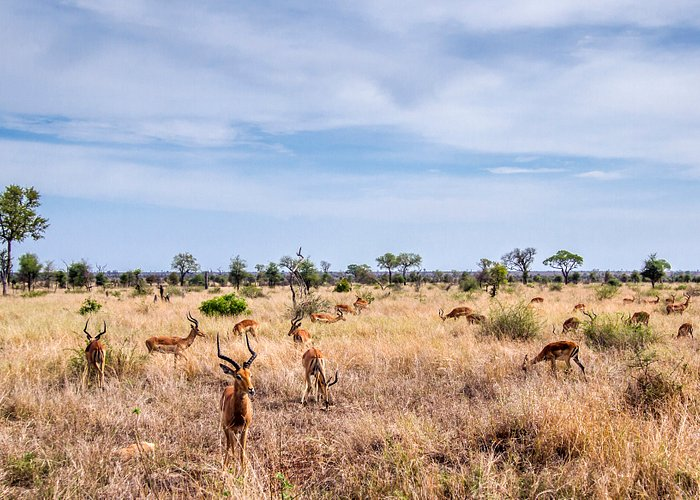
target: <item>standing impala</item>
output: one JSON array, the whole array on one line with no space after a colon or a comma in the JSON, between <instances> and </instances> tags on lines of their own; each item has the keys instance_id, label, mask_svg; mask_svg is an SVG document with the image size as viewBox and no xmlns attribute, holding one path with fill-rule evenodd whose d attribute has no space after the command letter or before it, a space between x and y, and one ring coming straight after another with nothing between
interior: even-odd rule
<instances>
[{"instance_id":1,"label":"standing impala","mask_svg":"<svg viewBox=\"0 0 700 500\"><path fill-rule=\"evenodd\" d=\"M542 361L550 361L552 371L556 378L556 360L564 361L567 365L569 371L571 368L571 359L573 359L580 368L585 380L585 369L578 357L579 351L579 347L577 343L570 341L558 341L547 344L537 356L530 361L526 354L521 368L525 371L531 366Z\"/></svg>"},{"instance_id":2,"label":"standing impala","mask_svg":"<svg viewBox=\"0 0 700 500\"><path fill-rule=\"evenodd\" d=\"M341 320L344 321L346 320L343 315L343 312L339 310L334 318L331 314L323 313L314 313L310 315L311 320L312 322L327 323L334 323Z\"/></svg>"},{"instance_id":3,"label":"standing impala","mask_svg":"<svg viewBox=\"0 0 700 500\"><path fill-rule=\"evenodd\" d=\"M457 307L453 309L445 316L443 309L439 309L439 317L444 321L449 318L457 319L459 317L464 316L468 316L475 312L469 307Z\"/></svg>"},{"instance_id":4,"label":"standing impala","mask_svg":"<svg viewBox=\"0 0 700 500\"><path fill-rule=\"evenodd\" d=\"M358 296L356 300L353 304L354 307L357 313L360 314L362 310L367 309L369 306L369 302L366 300Z\"/></svg>"},{"instance_id":5,"label":"standing impala","mask_svg":"<svg viewBox=\"0 0 700 500\"><path fill-rule=\"evenodd\" d=\"M149 354L156 352L174 355L174 361L176 367L178 356L187 359L183 352L192 345L196 337L205 337L204 332L199 330L198 321L192 317L188 311L187 319L192 323L190 332L188 336L183 338L171 336L166 336L152 337L146 340L146 344Z\"/></svg>"},{"instance_id":6,"label":"standing impala","mask_svg":"<svg viewBox=\"0 0 700 500\"><path fill-rule=\"evenodd\" d=\"M237 335L242 335L245 331L245 333L249 333L254 337L256 337L256 330L259 325L257 321L250 319L246 319L237 323L233 328L233 333Z\"/></svg>"},{"instance_id":7,"label":"standing impala","mask_svg":"<svg viewBox=\"0 0 700 500\"><path fill-rule=\"evenodd\" d=\"M685 303L680 303L678 304L672 303L666 306L667 315L673 312L677 312L681 314L686 310L689 305L691 294L686 293L686 299Z\"/></svg>"},{"instance_id":8,"label":"standing impala","mask_svg":"<svg viewBox=\"0 0 700 500\"><path fill-rule=\"evenodd\" d=\"M218 332L217 335L217 350L218 358L230 364L234 369L220 362L220 366L224 373L234 377L234 384L226 387L223 392L220 400L221 422L226 439L226 449L224 453L224 467L228 465L229 448L232 456L236 453L234 449L236 445L240 448L240 461L242 470L246 469L246 456L245 452L248 430L252 421L253 411L251 399L256 393L251 378L250 367L257 355L250 346L248 335L246 334L246 343L251 356L241 367L237 362L221 353Z\"/></svg>"},{"instance_id":9,"label":"standing impala","mask_svg":"<svg viewBox=\"0 0 700 500\"><path fill-rule=\"evenodd\" d=\"M306 399L312 391L315 396L315 400L318 401L319 391L323 395L326 409L330 406L330 397L329 388L338 382L338 371L336 371L334 380L329 383L325 373L325 360L320 350L316 348L309 348L303 355L302 362L305 372L305 387L301 401L302 405L306 404Z\"/></svg>"},{"instance_id":10,"label":"standing impala","mask_svg":"<svg viewBox=\"0 0 700 500\"><path fill-rule=\"evenodd\" d=\"M98 374L98 385L100 388L104 388L104 371L106 355L104 346L100 341L101 336L106 333L106 322L103 322L103 330L93 339L87 330L89 319L85 323L84 332L86 335L88 343L85 349L86 363L82 378L82 386L85 387L88 371L95 369Z\"/></svg>"}]
</instances>

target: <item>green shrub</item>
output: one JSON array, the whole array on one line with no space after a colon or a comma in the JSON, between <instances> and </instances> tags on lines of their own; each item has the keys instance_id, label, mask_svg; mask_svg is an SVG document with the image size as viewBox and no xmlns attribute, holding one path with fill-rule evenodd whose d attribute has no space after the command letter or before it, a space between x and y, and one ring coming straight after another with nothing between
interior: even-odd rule
<instances>
[{"instance_id":1,"label":"green shrub","mask_svg":"<svg viewBox=\"0 0 700 500\"><path fill-rule=\"evenodd\" d=\"M246 302L243 298L239 298L234 294L228 294L208 300L202 302L198 309L207 316L235 316L241 314L248 314L249 312Z\"/></svg>"},{"instance_id":2,"label":"green shrub","mask_svg":"<svg viewBox=\"0 0 700 500\"><path fill-rule=\"evenodd\" d=\"M29 291L22 294L21 297L26 298L31 298L40 297L48 294L48 290L31 290L33 291Z\"/></svg>"},{"instance_id":3,"label":"green shrub","mask_svg":"<svg viewBox=\"0 0 700 500\"><path fill-rule=\"evenodd\" d=\"M555 291L560 292L563 290L563 283L557 282L549 285L548 289L551 291Z\"/></svg>"},{"instance_id":4,"label":"green shrub","mask_svg":"<svg viewBox=\"0 0 700 500\"><path fill-rule=\"evenodd\" d=\"M603 284L595 287L595 295L598 300L610 299L617 294L620 288L616 286L608 284Z\"/></svg>"},{"instance_id":5,"label":"green shrub","mask_svg":"<svg viewBox=\"0 0 700 500\"><path fill-rule=\"evenodd\" d=\"M459 287L461 291L466 292L477 290L480 288L477 280L471 275L463 275L459 283Z\"/></svg>"},{"instance_id":6,"label":"green shrub","mask_svg":"<svg viewBox=\"0 0 700 500\"><path fill-rule=\"evenodd\" d=\"M658 361L656 353L642 350L636 350L630 368L638 370L638 374L633 374L624 393L625 403L630 407L652 415L660 415L672 400L682 397L682 385L674 378L673 371L669 372L652 369L651 365Z\"/></svg>"},{"instance_id":7,"label":"green shrub","mask_svg":"<svg viewBox=\"0 0 700 500\"><path fill-rule=\"evenodd\" d=\"M177 286L170 286L165 289L165 294L169 295L171 297L184 297L185 295L185 291L184 289Z\"/></svg>"},{"instance_id":8,"label":"green shrub","mask_svg":"<svg viewBox=\"0 0 700 500\"><path fill-rule=\"evenodd\" d=\"M264 297L264 294L262 288L252 284L244 286L240 290L240 295L247 298L259 298Z\"/></svg>"},{"instance_id":9,"label":"green shrub","mask_svg":"<svg viewBox=\"0 0 700 500\"><path fill-rule=\"evenodd\" d=\"M481 324L480 334L494 336L500 340L504 339L517 340L528 340L538 337L542 326L540 322L537 318L533 309L524 303L520 303L512 306L505 306L499 303L497 306L492 308L489 314L489 319Z\"/></svg>"},{"instance_id":10,"label":"green shrub","mask_svg":"<svg viewBox=\"0 0 700 500\"><path fill-rule=\"evenodd\" d=\"M658 340L658 336L646 325L635 323L631 324L618 315L610 315L606 314L584 323L583 333L589 346L595 348L603 350L612 348L623 349L642 349Z\"/></svg>"},{"instance_id":11,"label":"green shrub","mask_svg":"<svg viewBox=\"0 0 700 500\"><path fill-rule=\"evenodd\" d=\"M7 458L5 469L5 482L8 486L15 487L30 488L39 484L49 475L50 469L49 464L47 460L39 459L34 452L28 452L19 457L15 457L11 456Z\"/></svg>"},{"instance_id":12,"label":"green shrub","mask_svg":"<svg viewBox=\"0 0 700 500\"><path fill-rule=\"evenodd\" d=\"M618 287L622 286L622 283L619 279L615 277L612 277L608 279L606 283L610 286Z\"/></svg>"},{"instance_id":13,"label":"green shrub","mask_svg":"<svg viewBox=\"0 0 700 500\"><path fill-rule=\"evenodd\" d=\"M350 283L349 282L346 278L341 278L336 284L334 290L336 292L343 293L350 292L352 288Z\"/></svg>"},{"instance_id":14,"label":"green shrub","mask_svg":"<svg viewBox=\"0 0 700 500\"><path fill-rule=\"evenodd\" d=\"M100 310L103 305L91 298L86 298L79 310L79 314L84 315L94 313Z\"/></svg>"}]
</instances>

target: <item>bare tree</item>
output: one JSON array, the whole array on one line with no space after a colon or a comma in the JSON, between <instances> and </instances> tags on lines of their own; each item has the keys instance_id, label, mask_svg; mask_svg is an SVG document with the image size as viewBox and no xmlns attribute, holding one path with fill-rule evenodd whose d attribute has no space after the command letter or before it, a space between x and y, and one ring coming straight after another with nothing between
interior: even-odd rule
<instances>
[{"instance_id":1,"label":"bare tree","mask_svg":"<svg viewBox=\"0 0 700 500\"><path fill-rule=\"evenodd\" d=\"M529 271L531 266L534 261L534 257L536 253L536 249L531 247L527 248L523 249L516 248L502 256L502 262L509 270L516 270L521 272L523 285L528 283Z\"/></svg>"}]
</instances>

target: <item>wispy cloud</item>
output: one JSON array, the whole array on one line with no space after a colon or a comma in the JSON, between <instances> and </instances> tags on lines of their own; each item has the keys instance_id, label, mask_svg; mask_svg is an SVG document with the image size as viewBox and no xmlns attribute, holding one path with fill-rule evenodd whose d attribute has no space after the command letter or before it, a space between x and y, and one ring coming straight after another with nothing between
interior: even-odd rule
<instances>
[{"instance_id":1,"label":"wispy cloud","mask_svg":"<svg viewBox=\"0 0 700 500\"><path fill-rule=\"evenodd\" d=\"M596 180L605 181L609 181L618 180L624 178L624 176L621 172L615 171L609 171L593 170L591 171L583 172L575 175L577 177Z\"/></svg>"},{"instance_id":2,"label":"wispy cloud","mask_svg":"<svg viewBox=\"0 0 700 500\"><path fill-rule=\"evenodd\" d=\"M500 175L509 175L532 174L541 174L560 173L565 171L564 169L554 168L533 168L511 167L497 167L493 168L489 168L487 169L490 173Z\"/></svg>"}]
</instances>

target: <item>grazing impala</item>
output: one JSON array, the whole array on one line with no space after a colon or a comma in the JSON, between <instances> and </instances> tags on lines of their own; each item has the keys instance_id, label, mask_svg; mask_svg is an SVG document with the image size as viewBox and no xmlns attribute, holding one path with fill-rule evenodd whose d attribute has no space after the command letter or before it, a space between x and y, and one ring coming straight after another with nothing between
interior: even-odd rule
<instances>
[{"instance_id":1,"label":"grazing impala","mask_svg":"<svg viewBox=\"0 0 700 500\"><path fill-rule=\"evenodd\" d=\"M246 469L246 457L245 452L248 430L252 421L253 413L251 398L255 393L249 369L257 355L250 346L248 335L245 335L247 346L251 356L241 367L237 362L221 353L218 332L217 334L217 350L218 358L230 364L232 368L220 362L220 366L224 373L234 377L234 385L227 386L223 391L220 402L221 422L226 439L226 449L224 453L224 468L228 463L228 453L231 449L231 457L235 454L235 446L240 447L240 461L242 470Z\"/></svg>"},{"instance_id":2,"label":"grazing impala","mask_svg":"<svg viewBox=\"0 0 700 500\"><path fill-rule=\"evenodd\" d=\"M658 296L654 299L644 299L644 302L648 304L656 304L660 302L660 296Z\"/></svg>"},{"instance_id":3,"label":"grazing impala","mask_svg":"<svg viewBox=\"0 0 700 500\"><path fill-rule=\"evenodd\" d=\"M691 296L690 294L686 293L686 302L677 304L673 303L666 306L667 315L673 313L677 312L681 314L686 310L689 305L690 300Z\"/></svg>"},{"instance_id":4,"label":"grazing impala","mask_svg":"<svg viewBox=\"0 0 700 500\"><path fill-rule=\"evenodd\" d=\"M570 317L563 323L562 332L565 333L569 331L575 331L579 328L580 324L580 320L578 318L574 317Z\"/></svg>"},{"instance_id":5,"label":"grazing impala","mask_svg":"<svg viewBox=\"0 0 700 500\"><path fill-rule=\"evenodd\" d=\"M360 314L362 310L366 309L369 307L369 303L367 300L360 298L362 297L357 297L357 299L353 304L354 307L357 313Z\"/></svg>"},{"instance_id":6,"label":"grazing impala","mask_svg":"<svg viewBox=\"0 0 700 500\"><path fill-rule=\"evenodd\" d=\"M352 307L350 305L344 304L336 304L335 308L336 312L339 312L351 314L355 315L356 314L356 310Z\"/></svg>"},{"instance_id":7,"label":"grazing impala","mask_svg":"<svg viewBox=\"0 0 700 500\"><path fill-rule=\"evenodd\" d=\"M204 332L199 330L198 321L192 317L188 311L187 319L192 323L190 332L188 336L183 338L171 336L152 337L146 340L146 344L149 354L156 352L168 354L174 354L175 367L179 356L187 359L183 352L191 346L197 336L205 337Z\"/></svg>"},{"instance_id":8,"label":"grazing impala","mask_svg":"<svg viewBox=\"0 0 700 500\"><path fill-rule=\"evenodd\" d=\"M311 334L306 330L301 328L301 321L303 317L303 312L299 311L291 321L291 327L288 333L288 336L292 336L294 342L297 343L305 344L309 342L311 338Z\"/></svg>"},{"instance_id":9,"label":"grazing impala","mask_svg":"<svg viewBox=\"0 0 700 500\"><path fill-rule=\"evenodd\" d=\"M233 328L233 333L237 335L243 335L243 333L248 333L255 337L256 337L256 330L259 325L257 321L249 319L245 319L237 323Z\"/></svg>"},{"instance_id":10,"label":"grazing impala","mask_svg":"<svg viewBox=\"0 0 700 500\"><path fill-rule=\"evenodd\" d=\"M101 336L106 333L106 322L103 322L103 330L93 339L87 330L89 318L85 325L84 332L86 335L88 343L85 349L86 363L82 378L82 386L85 387L87 376L89 371L94 370L98 372L98 385L100 388L104 388L104 371L106 355L104 346L100 341Z\"/></svg>"},{"instance_id":11,"label":"grazing impala","mask_svg":"<svg viewBox=\"0 0 700 500\"><path fill-rule=\"evenodd\" d=\"M690 336L688 337L694 338L693 335L693 325L690 323L684 323L679 327L678 331L677 338L685 337Z\"/></svg>"},{"instance_id":12,"label":"grazing impala","mask_svg":"<svg viewBox=\"0 0 700 500\"><path fill-rule=\"evenodd\" d=\"M648 326L649 317L650 317L649 313L642 311L638 311L640 312L636 312L631 316L627 319L628 324L643 324Z\"/></svg>"},{"instance_id":13,"label":"grazing impala","mask_svg":"<svg viewBox=\"0 0 700 500\"><path fill-rule=\"evenodd\" d=\"M464 306L466 307L457 307L453 309L445 316L443 309L439 309L439 317L444 321L449 318L455 319L455 320L459 317L463 316L467 316L475 312L473 310L472 308Z\"/></svg>"},{"instance_id":14,"label":"grazing impala","mask_svg":"<svg viewBox=\"0 0 700 500\"><path fill-rule=\"evenodd\" d=\"M623 299L623 303L627 304L628 303L634 303L635 299L634 298L626 297L624 298Z\"/></svg>"},{"instance_id":15,"label":"grazing impala","mask_svg":"<svg viewBox=\"0 0 700 500\"><path fill-rule=\"evenodd\" d=\"M556 378L556 361L564 361L567 365L569 371L571 368L571 359L573 359L580 368L585 380L585 369L578 357L579 351L579 347L577 343L570 341L558 341L547 344L537 356L531 361L528 360L528 355L526 355L522 365L522 370L527 371L528 367L533 365L542 361L550 361L552 371Z\"/></svg>"},{"instance_id":16,"label":"grazing impala","mask_svg":"<svg viewBox=\"0 0 700 500\"><path fill-rule=\"evenodd\" d=\"M544 298L540 297L535 297L531 299L530 303L533 304L538 303L542 303L544 302Z\"/></svg>"},{"instance_id":17,"label":"grazing impala","mask_svg":"<svg viewBox=\"0 0 700 500\"><path fill-rule=\"evenodd\" d=\"M476 313L471 313L466 316L467 321L471 324L480 324L486 321L486 317L484 315Z\"/></svg>"},{"instance_id":18,"label":"grazing impala","mask_svg":"<svg viewBox=\"0 0 700 500\"><path fill-rule=\"evenodd\" d=\"M584 303L578 303L580 304L576 304L573 309L573 312L581 311L585 311L586 307Z\"/></svg>"},{"instance_id":19,"label":"grazing impala","mask_svg":"<svg viewBox=\"0 0 700 500\"><path fill-rule=\"evenodd\" d=\"M338 371L336 371L334 380L329 383L325 371L325 360L320 350L316 348L309 348L303 355L302 362L305 372L305 387L301 401L302 405L306 404L307 397L313 392L317 402L320 391L323 396L326 409L330 406L330 397L329 388L338 382Z\"/></svg>"},{"instance_id":20,"label":"grazing impala","mask_svg":"<svg viewBox=\"0 0 700 500\"><path fill-rule=\"evenodd\" d=\"M314 313L310 315L311 320L312 322L327 323L334 323L338 321L344 321L346 320L343 315L343 311L338 311L336 316L332 316L331 314L323 313Z\"/></svg>"}]
</instances>

